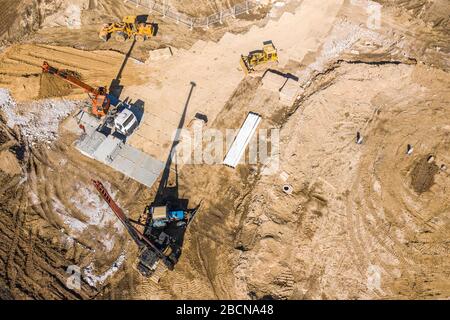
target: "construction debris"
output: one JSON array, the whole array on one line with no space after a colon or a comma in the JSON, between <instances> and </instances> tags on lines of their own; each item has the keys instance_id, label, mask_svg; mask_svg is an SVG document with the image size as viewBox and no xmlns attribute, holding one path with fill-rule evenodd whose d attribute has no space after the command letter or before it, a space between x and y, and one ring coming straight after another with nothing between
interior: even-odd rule
<instances>
[{"instance_id":1,"label":"construction debris","mask_svg":"<svg viewBox=\"0 0 450 320\"><path fill-rule=\"evenodd\" d=\"M55 140L58 136L59 123L63 119L80 105L79 102L61 99L51 99L22 103L17 103L10 95L8 90L0 88L0 112L4 114L6 118L6 124L11 128L18 127L24 138L30 142L50 142Z\"/></svg>"}]
</instances>

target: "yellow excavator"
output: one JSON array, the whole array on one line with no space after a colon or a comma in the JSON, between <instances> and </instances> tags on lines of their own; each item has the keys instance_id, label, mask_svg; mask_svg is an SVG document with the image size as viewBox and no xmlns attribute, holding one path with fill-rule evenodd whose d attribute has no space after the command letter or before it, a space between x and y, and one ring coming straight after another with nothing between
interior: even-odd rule
<instances>
[{"instance_id":1,"label":"yellow excavator","mask_svg":"<svg viewBox=\"0 0 450 320\"><path fill-rule=\"evenodd\" d=\"M128 39L134 39L137 41L144 41L153 36L156 32L155 25L150 23L144 22L138 22L137 16L125 16L121 22L116 22L103 25L103 26L99 33L99 37L103 40L108 41L112 35L116 40L122 42Z\"/></svg>"},{"instance_id":2,"label":"yellow excavator","mask_svg":"<svg viewBox=\"0 0 450 320\"><path fill-rule=\"evenodd\" d=\"M247 56L241 55L240 65L245 73L246 74L250 73L254 71L256 66L262 64L269 62L278 62L278 58L277 51L275 47L271 41L263 42L263 48L260 50L251 51Z\"/></svg>"}]
</instances>

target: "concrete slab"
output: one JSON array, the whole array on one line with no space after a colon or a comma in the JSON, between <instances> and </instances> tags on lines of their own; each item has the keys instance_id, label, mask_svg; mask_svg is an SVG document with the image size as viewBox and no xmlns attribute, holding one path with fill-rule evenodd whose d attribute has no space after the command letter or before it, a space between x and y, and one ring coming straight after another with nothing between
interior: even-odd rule
<instances>
[{"instance_id":1,"label":"concrete slab","mask_svg":"<svg viewBox=\"0 0 450 320\"><path fill-rule=\"evenodd\" d=\"M95 159L94 154L95 152L98 148L103 142L106 138L106 136L100 132L94 131L94 132L90 134L91 135L87 134L82 135L78 142L77 141L76 147L81 153L91 158Z\"/></svg>"},{"instance_id":2,"label":"concrete slab","mask_svg":"<svg viewBox=\"0 0 450 320\"><path fill-rule=\"evenodd\" d=\"M102 162L106 163L110 163L113 161L117 154L116 150L118 147L119 149L121 144L123 144L121 140L118 139L111 135L110 135L106 137L106 138L97 148L94 152L93 154L94 158Z\"/></svg>"},{"instance_id":3,"label":"concrete slab","mask_svg":"<svg viewBox=\"0 0 450 320\"><path fill-rule=\"evenodd\" d=\"M100 120L94 116L93 116L88 113L84 112L80 112L75 118L77 119L78 123L80 123L86 126L92 127L96 129L100 124Z\"/></svg>"},{"instance_id":4,"label":"concrete slab","mask_svg":"<svg viewBox=\"0 0 450 320\"><path fill-rule=\"evenodd\" d=\"M76 144L76 148L83 154L89 157L99 161L105 164L131 178L149 187L151 187L157 179L164 167L164 163L141 151L131 146L126 144L119 139L111 135L107 136L97 131L95 131L90 134L83 134Z\"/></svg>"},{"instance_id":5,"label":"concrete slab","mask_svg":"<svg viewBox=\"0 0 450 320\"><path fill-rule=\"evenodd\" d=\"M133 167L135 164L133 161L127 158L120 155L116 156L118 157L115 157L111 164L112 167L121 172L129 176L130 176L133 171Z\"/></svg>"}]
</instances>

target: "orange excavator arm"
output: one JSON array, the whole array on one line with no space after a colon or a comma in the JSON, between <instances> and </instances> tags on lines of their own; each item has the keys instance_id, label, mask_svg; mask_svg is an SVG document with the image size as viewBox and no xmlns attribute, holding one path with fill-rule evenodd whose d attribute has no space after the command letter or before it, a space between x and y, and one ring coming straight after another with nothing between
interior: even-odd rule
<instances>
[{"instance_id":1,"label":"orange excavator arm","mask_svg":"<svg viewBox=\"0 0 450 320\"><path fill-rule=\"evenodd\" d=\"M98 90L85 83L73 76L62 70L60 70L51 66L45 61L44 60L42 67L43 72L51 74L56 76L72 84L85 90L86 92L94 94L99 94Z\"/></svg>"},{"instance_id":2,"label":"orange excavator arm","mask_svg":"<svg viewBox=\"0 0 450 320\"><path fill-rule=\"evenodd\" d=\"M108 97L106 88L104 87L95 88L85 83L63 70L58 69L49 65L46 61L44 61L42 67L43 72L51 74L69 83L85 90L90 96L92 107L90 113L99 118L104 116L107 114L110 107L110 100Z\"/></svg>"}]
</instances>

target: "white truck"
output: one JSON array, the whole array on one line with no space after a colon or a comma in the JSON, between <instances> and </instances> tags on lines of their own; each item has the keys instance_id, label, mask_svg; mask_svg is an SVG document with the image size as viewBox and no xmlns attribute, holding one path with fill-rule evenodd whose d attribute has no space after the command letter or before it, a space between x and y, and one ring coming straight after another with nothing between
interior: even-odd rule
<instances>
[{"instance_id":1,"label":"white truck","mask_svg":"<svg viewBox=\"0 0 450 320\"><path fill-rule=\"evenodd\" d=\"M131 110L127 109L124 109L116 115L114 119L114 124L116 131L117 131L125 136L129 136L137 126L138 122L136 117Z\"/></svg>"}]
</instances>

